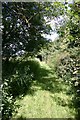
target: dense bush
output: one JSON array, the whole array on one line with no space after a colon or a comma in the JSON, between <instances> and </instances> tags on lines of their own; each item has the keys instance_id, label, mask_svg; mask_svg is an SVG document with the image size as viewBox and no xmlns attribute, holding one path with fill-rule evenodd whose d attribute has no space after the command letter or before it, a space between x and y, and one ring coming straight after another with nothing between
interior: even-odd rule
<instances>
[{"instance_id":1,"label":"dense bush","mask_svg":"<svg viewBox=\"0 0 80 120\"><path fill-rule=\"evenodd\" d=\"M31 60L28 61L18 62L17 61L13 62L11 61L7 63L5 62L3 62L3 65L4 67L5 65L5 69L3 66L3 94L2 107L3 108L2 111L3 120L7 120L8 119L12 116L12 112L14 111L16 106L15 107L14 102L17 96L18 97L24 95L25 95L30 88L32 83L33 83L33 81L35 78L38 72L39 65L39 61Z\"/></svg>"}]
</instances>

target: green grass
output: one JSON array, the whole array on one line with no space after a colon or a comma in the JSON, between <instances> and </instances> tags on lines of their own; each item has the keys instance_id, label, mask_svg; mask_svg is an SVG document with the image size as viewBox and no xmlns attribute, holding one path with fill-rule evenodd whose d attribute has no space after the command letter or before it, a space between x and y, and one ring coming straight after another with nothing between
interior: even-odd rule
<instances>
[{"instance_id":1,"label":"green grass","mask_svg":"<svg viewBox=\"0 0 80 120\"><path fill-rule=\"evenodd\" d=\"M20 98L16 98L15 105L19 105L20 106L16 108L16 114L14 111L12 119L13 118L74 118L75 116L75 110L72 106L71 108L70 105L73 95L67 94L70 88L71 87L64 83L62 79L58 79L56 75L48 65L43 62L39 62L39 67L37 68L35 80L33 81L32 85L29 90L27 94L24 96L22 98L22 95L20 100Z\"/></svg>"},{"instance_id":2,"label":"green grass","mask_svg":"<svg viewBox=\"0 0 80 120\"><path fill-rule=\"evenodd\" d=\"M18 118L22 116L24 118L69 118L74 117L75 110L74 112L73 109L68 109L70 108L66 105L67 106L61 105L64 103L60 104L62 103L59 104L60 101L58 101L60 99L55 96L60 96L60 92L59 94L54 94L54 95L52 94L48 91L42 90L38 90L33 96L27 95L20 100L17 100L16 102L17 106L19 103L20 107L18 110L18 113L16 114L14 114L14 118ZM67 98L65 101L68 102L68 100L66 100L70 98L68 98L67 97L69 96L65 96L67 95L61 93L62 97L61 95L62 98L66 97ZM57 98L58 100L56 100Z\"/></svg>"}]
</instances>

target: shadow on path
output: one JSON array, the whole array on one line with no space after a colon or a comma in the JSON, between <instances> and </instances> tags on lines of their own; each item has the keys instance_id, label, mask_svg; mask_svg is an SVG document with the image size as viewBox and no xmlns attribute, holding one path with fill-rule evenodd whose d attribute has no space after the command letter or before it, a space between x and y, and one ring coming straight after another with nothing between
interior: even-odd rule
<instances>
[{"instance_id":1,"label":"shadow on path","mask_svg":"<svg viewBox=\"0 0 80 120\"><path fill-rule=\"evenodd\" d=\"M34 94L35 90L30 88L33 86L31 85L35 86L33 85L39 86L44 90L48 90L53 93L58 92L60 92L62 89L62 82L64 81L59 80L56 75L54 71L46 64L45 63L34 60L30 60L30 61L19 62L15 61L15 62L3 63L3 82L7 82L8 86L8 93L12 95L14 98L19 96L21 95L30 94ZM5 85L4 87L6 87Z\"/></svg>"}]
</instances>

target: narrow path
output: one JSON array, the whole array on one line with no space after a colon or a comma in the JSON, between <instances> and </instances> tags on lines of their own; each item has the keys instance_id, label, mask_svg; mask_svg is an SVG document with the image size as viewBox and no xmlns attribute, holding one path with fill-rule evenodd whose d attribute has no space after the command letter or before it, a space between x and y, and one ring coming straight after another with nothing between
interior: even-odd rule
<instances>
[{"instance_id":1,"label":"narrow path","mask_svg":"<svg viewBox=\"0 0 80 120\"><path fill-rule=\"evenodd\" d=\"M75 110L74 109L69 107L69 104L72 98L73 97L65 93L67 93L69 89L69 86L65 84L60 80L58 80L55 74L56 73L53 73L51 68L43 62L40 62L40 66L39 71L40 72L36 78L38 79L34 81L31 87L30 92L34 93L33 94L29 94L25 95L22 99L17 99L15 103L16 105L20 105L19 109L18 107L17 110L18 112L15 114L13 114L13 118L74 118L75 114Z\"/></svg>"}]
</instances>

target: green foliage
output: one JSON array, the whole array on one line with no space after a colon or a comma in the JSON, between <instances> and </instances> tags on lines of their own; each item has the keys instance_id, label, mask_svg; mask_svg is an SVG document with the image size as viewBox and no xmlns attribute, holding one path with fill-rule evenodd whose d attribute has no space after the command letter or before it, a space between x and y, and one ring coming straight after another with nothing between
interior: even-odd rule
<instances>
[{"instance_id":1,"label":"green foliage","mask_svg":"<svg viewBox=\"0 0 80 120\"><path fill-rule=\"evenodd\" d=\"M3 92L2 105L2 120L6 120L11 118L12 114L12 113L15 109L14 103L13 96L9 95L8 92L8 88L4 88L6 89L5 91L3 87Z\"/></svg>"},{"instance_id":2,"label":"green foliage","mask_svg":"<svg viewBox=\"0 0 80 120\"><path fill-rule=\"evenodd\" d=\"M55 100L59 106L61 105L61 109L63 109L62 107L67 107L65 106L74 107L76 110L76 118L79 118L80 108L79 104L80 100L80 81L79 76L80 68L79 70L80 65L79 62L80 56L79 58L80 50L79 46L80 38L80 23L79 21L80 17L80 13L79 2L77 3L71 4L67 4L68 6L58 2L52 3L19 3L11 3L7 2L9 3L3 3L3 36L3 57L10 58L10 55L12 60L9 59L8 61L3 60L3 108L2 112L3 116L3 120L9 119L12 115L13 112L15 108L14 102L18 99L21 98L27 94L29 94L33 95L34 91L36 90L35 86L39 89L47 91L54 95L56 92L56 94L61 92L59 91L65 92L66 95L73 95L72 102L70 106L67 99L65 102L66 97L67 96L61 95L65 97L61 98L60 96L56 95ZM59 35L59 40L53 42L49 42L45 39L43 38L41 34L45 33L49 33L51 29L49 25L45 22L44 16L49 20L50 20L55 17L56 17L57 20L60 16L66 16L67 20L65 22L61 22L59 27L55 28ZM32 56L35 56L35 54L40 52L44 57L44 62L42 62L42 63L38 60L31 59ZM15 56L18 51L23 50L27 53L24 56L17 60L17 56L13 61L13 56ZM43 94L42 93L39 99L40 99ZM28 57L30 58L28 61ZM66 87L66 86L66 85L70 87Z\"/></svg>"},{"instance_id":3,"label":"green foliage","mask_svg":"<svg viewBox=\"0 0 80 120\"><path fill-rule=\"evenodd\" d=\"M16 97L19 97L27 93L27 92L30 88L32 83L33 83L33 79L35 75L36 76L37 67L39 66L39 64L36 60L35 62L33 61L29 61L20 63L18 60L18 62L16 61L14 62L10 61L9 63L3 62L3 66L6 66L5 67L5 68L3 67L3 100L2 104L3 102L3 108L2 112L3 120L9 119L12 115L12 111L14 111L15 107L14 102Z\"/></svg>"},{"instance_id":4,"label":"green foliage","mask_svg":"<svg viewBox=\"0 0 80 120\"><path fill-rule=\"evenodd\" d=\"M79 7L79 3L78 3L71 5L71 9L68 11L68 15L70 19L67 23L65 27L65 31L67 29L69 30L65 32L64 37L63 35L61 39L63 39L63 43L59 45L65 44L64 45L66 46L64 50L62 49L63 54L65 50L69 54L66 59L66 56L64 56L64 60L62 57L61 59L58 65L57 64L57 68L58 76L59 76L69 83L70 86L71 84L73 91L74 89L74 93L75 97L73 98L75 102L72 103L74 103L74 107L76 107L77 113L76 111L77 115L76 116L78 120L80 111L79 109L80 109L79 103L80 99L79 92L80 94L80 85L79 74L80 68L79 70L80 65L79 63L80 59L79 61L80 57L79 58L80 51L79 53L80 49L79 47L80 37L80 29L79 25L80 27L79 23L80 25L79 21L80 17L79 13L80 9ZM60 55L61 57L61 52Z\"/></svg>"},{"instance_id":5,"label":"green foliage","mask_svg":"<svg viewBox=\"0 0 80 120\"><path fill-rule=\"evenodd\" d=\"M48 17L47 11L45 9L47 6L50 10L51 6L50 2L49 4L38 3L32 2L34 3L27 3L29 2L24 3L8 2L5 3L5 1L2 5L2 13L3 17L2 21L3 25L3 47L3 56L9 58L11 55L11 57L16 56L16 53L23 50L26 52L31 52L32 54L36 54L39 50L39 49L45 45L46 45L46 41L47 42L45 38L43 38L41 34L44 33L49 33L51 29L51 28L49 25L45 24L46 20L45 22L44 16Z\"/></svg>"}]
</instances>

